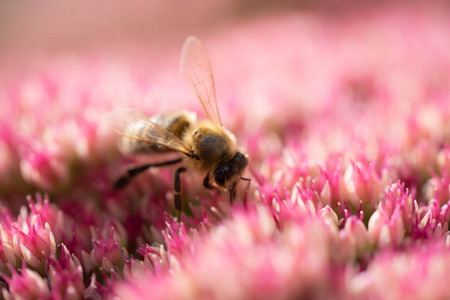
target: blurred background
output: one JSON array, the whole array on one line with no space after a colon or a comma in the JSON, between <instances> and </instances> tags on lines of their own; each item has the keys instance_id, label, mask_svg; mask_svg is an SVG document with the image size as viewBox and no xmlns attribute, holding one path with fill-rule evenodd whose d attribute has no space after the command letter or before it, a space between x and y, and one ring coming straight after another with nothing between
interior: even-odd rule
<instances>
[{"instance_id":1,"label":"blurred background","mask_svg":"<svg viewBox=\"0 0 450 300\"><path fill-rule=\"evenodd\" d=\"M100 49L117 52L123 49L133 49L137 45L152 48L161 48L175 40L190 34L207 33L211 34L242 20L251 19L264 14L279 14L297 11L316 11L333 15L352 12L356 9L365 9L377 7L369 2L343 1L338 4L333 1L261 1L252 0L238 1L219 0L212 3L196 0L187 3L171 0L162 2L158 1L130 1L125 4L121 1L89 1L84 0L69 4L53 1L25 3L15 2L0 2L0 42L2 54L15 54L51 55L64 52L96 50Z\"/></svg>"},{"instance_id":2,"label":"blurred background","mask_svg":"<svg viewBox=\"0 0 450 300\"><path fill-rule=\"evenodd\" d=\"M172 47L178 47L187 35L211 36L219 35L228 29L262 18L269 18L275 16L287 16L297 13L302 13L304 17L319 17L326 22L335 22L343 18L371 15L387 9L399 11L412 9L441 11L449 8L445 1L428 1L423 6L420 1L299 1L287 0L283 1L253 0L238 1L220 0L212 2L196 0L185 2L172 0L164 1L144 1L136 0L124 2L119 0L105 1L92 1L84 0L69 4L52 0L43 2L31 2L1 1L0 6L0 61L3 65L1 74L12 76L23 70L43 63L43 60L62 54L69 55L84 53L101 53L105 55L124 55L129 56L166 51ZM7 72L3 71L6 65L10 67Z\"/></svg>"}]
</instances>

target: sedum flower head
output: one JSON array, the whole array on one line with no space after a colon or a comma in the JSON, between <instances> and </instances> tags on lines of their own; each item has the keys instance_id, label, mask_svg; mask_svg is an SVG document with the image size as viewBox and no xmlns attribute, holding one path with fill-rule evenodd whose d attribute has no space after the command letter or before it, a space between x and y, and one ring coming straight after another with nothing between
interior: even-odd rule
<instances>
[{"instance_id":1,"label":"sedum flower head","mask_svg":"<svg viewBox=\"0 0 450 300\"><path fill-rule=\"evenodd\" d=\"M124 189L112 189L113 183L131 167L147 163L157 163L177 154L132 156L119 151L119 138L99 122L101 114L117 108L136 107L151 116L180 109L196 112L201 120L205 115L200 104L175 76L179 34L160 33L162 51L145 51L129 60L110 53L114 45L108 44L108 55L94 52L48 57L35 69L0 83L0 265L2 296L7 299L448 299L447 289L450 205L450 38L450 14L443 3L414 3L400 10L396 4L384 3L367 13L355 0L341 4L331 19L328 1L316 2L313 10L298 9L273 14L248 5L249 15L234 16L236 2L203 4L202 9L221 24L221 34L203 38L212 62L222 125L235 134L242 153L248 154L249 167L242 176L251 179L249 186L241 179L230 204L229 191L203 188L204 174L181 172L183 207L179 216L174 204L174 172L178 166L150 169L135 177ZM155 3L142 5L139 13L133 16L133 22L143 23L139 16L163 22L158 12L169 11L181 25L190 15L192 3L169 7ZM22 36L16 18L6 18L5 38ZM2 66L2 75L20 72L20 63ZM48 19L41 10L31 10L41 22L38 28L45 28ZM6 62L10 43L3 43L0 60ZM226 10L233 22L216 12ZM122 15L130 11L117 4Z\"/></svg>"},{"instance_id":2,"label":"sedum flower head","mask_svg":"<svg viewBox=\"0 0 450 300\"><path fill-rule=\"evenodd\" d=\"M25 223L19 224L22 226L16 228L16 233L14 236L13 241L15 249L20 253L25 263L37 269L42 269L48 257L54 257L56 253L56 243L51 229L48 223L42 224L40 216L38 214L37 216L25 219Z\"/></svg>"},{"instance_id":3,"label":"sedum flower head","mask_svg":"<svg viewBox=\"0 0 450 300\"><path fill-rule=\"evenodd\" d=\"M330 267L330 245L332 238L328 228L324 223L307 218L301 225L290 221L280 233L275 221L263 206L253 208L250 212L236 211L232 219L210 232L208 237L198 242L188 255L176 258L169 255L170 272L147 273L146 275L133 277L133 283L119 286L116 291L119 297L134 297L138 299L147 299L149 287L153 292L152 296L158 298L173 299L243 299L250 297L287 299L318 292L324 295L330 295L336 292L329 276L332 271ZM162 260L165 254L159 256L154 249L147 248L147 253L152 253ZM333 278L342 276L341 272L337 271ZM313 242L318 248L307 247ZM219 280L221 284L213 284Z\"/></svg>"},{"instance_id":4,"label":"sedum flower head","mask_svg":"<svg viewBox=\"0 0 450 300\"><path fill-rule=\"evenodd\" d=\"M49 288L47 279L43 278L37 272L27 268L23 267L19 273L12 269L12 277L2 276L8 285L8 290L3 288L2 292L4 299L50 299L51 293Z\"/></svg>"}]
</instances>

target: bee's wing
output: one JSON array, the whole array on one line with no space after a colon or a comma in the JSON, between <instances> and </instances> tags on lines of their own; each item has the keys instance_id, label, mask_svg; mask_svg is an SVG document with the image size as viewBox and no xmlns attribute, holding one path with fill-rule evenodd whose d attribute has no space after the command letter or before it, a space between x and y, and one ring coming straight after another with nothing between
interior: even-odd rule
<instances>
[{"instance_id":1,"label":"bee's wing","mask_svg":"<svg viewBox=\"0 0 450 300\"><path fill-rule=\"evenodd\" d=\"M109 112L102 116L103 123L116 133L125 137L146 143L160 145L169 149L180 152L188 156L193 156L193 151L187 147L183 141L164 128L149 120L149 118L143 113L137 109L130 108L128 109L122 109Z\"/></svg>"},{"instance_id":2,"label":"bee's wing","mask_svg":"<svg viewBox=\"0 0 450 300\"><path fill-rule=\"evenodd\" d=\"M209 60L205 49L201 41L195 37L191 36L187 38L182 49L180 61L180 73L188 82L190 86L200 101L207 116L213 123L221 126L221 124L215 93L215 89L213 76Z\"/></svg>"}]
</instances>

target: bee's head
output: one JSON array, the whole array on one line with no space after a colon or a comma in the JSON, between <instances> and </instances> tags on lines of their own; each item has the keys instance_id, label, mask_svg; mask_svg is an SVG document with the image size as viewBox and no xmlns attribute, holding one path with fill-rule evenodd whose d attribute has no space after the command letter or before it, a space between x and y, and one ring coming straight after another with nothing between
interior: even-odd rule
<instances>
[{"instance_id":1,"label":"bee's head","mask_svg":"<svg viewBox=\"0 0 450 300\"><path fill-rule=\"evenodd\" d=\"M232 189L233 184L239 180L241 175L245 169L248 165L248 161L245 155L238 151L231 160L227 163L218 167L214 172L214 179L217 185L224 187L230 190Z\"/></svg>"}]
</instances>

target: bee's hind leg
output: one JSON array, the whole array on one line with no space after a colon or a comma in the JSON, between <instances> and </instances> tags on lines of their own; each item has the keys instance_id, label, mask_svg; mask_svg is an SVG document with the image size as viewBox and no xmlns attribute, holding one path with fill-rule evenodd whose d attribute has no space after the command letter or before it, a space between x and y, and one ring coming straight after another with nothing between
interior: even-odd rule
<instances>
[{"instance_id":1,"label":"bee's hind leg","mask_svg":"<svg viewBox=\"0 0 450 300\"><path fill-rule=\"evenodd\" d=\"M180 173L181 173L187 170L186 169L185 167L180 167L175 171L174 182L174 201L175 207L178 212L178 217L180 221L182 205L181 190L181 186Z\"/></svg>"},{"instance_id":2,"label":"bee's hind leg","mask_svg":"<svg viewBox=\"0 0 450 300\"><path fill-rule=\"evenodd\" d=\"M152 167L158 167L172 165L180 162L183 160L180 158L177 159L159 163L151 164L147 164L136 167L130 169L122 176L116 181L114 185L114 189L120 189L127 185L135 176L143 172Z\"/></svg>"}]
</instances>

